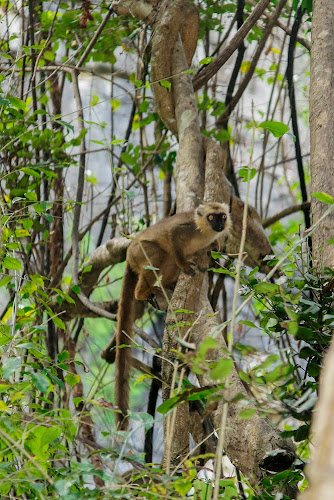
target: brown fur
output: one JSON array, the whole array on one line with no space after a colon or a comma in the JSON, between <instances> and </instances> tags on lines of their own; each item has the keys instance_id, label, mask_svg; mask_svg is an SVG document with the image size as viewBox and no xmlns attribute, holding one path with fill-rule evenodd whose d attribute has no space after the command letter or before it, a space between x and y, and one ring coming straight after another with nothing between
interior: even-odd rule
<instances>
[{"instance_id":1,"label":"brown fur","mask_svg":"<svg viewBox=\"0 0 334 500\"><path fill-rule=\"evenodd\" d=\"M129 347L120 348L121 345L131 346L132 328L134 320L134 300L147 300L156 290L155 284L158 276L161 280L161 286L165 288L175 283L181 270L187 273L193 273L188 259L197 252L210 246L222 233L229 230L231 223L229 208L226 204L214 203L208 203L200 206L195 212L180 213L159 222L139 233L129 247L127 253L127 263L122 288L118 312L118 320L116 336L116 388L115 401L121 412L116 414L117 429L127 429L127 412L129 404L129 387L131 363L131 352ZM218 215L224 221L224 228L218 230L213 228L208 217L212 214ZM156 271L144 268L147 266L156 268Z\"/></svg>"}]
</instances>

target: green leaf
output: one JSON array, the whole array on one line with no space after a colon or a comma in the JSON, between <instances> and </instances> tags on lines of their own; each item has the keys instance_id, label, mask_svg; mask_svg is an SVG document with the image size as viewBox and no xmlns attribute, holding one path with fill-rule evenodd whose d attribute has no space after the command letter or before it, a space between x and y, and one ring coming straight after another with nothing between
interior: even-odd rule
<instances>
[{"instance_id":1,"label":"green leaf","mask_svg":"<svg viewBox=\"0 0 334 500\"><path fill-rule=\"evenodd\" d=\"M251 383L251 380L247 373L242 371L239 371L238 374L241 380L242 380L247 383Z\"/></svg>"},{"instance_id":2,"label":"green leaf","mask_svg":"<svg viewBox=\"0 0 334 500\"><path fill-rule=\"evenodd\" d=\"M43 51L43 56L46 60L51 61L53 61L55 58L55 53L51 51L47 50L44 53Z\"/></svg>"},{"instance_id":3,"label":"green leaf","mask_svg":"<svg viewBox=\"0 0 334 500\"><path fill-rule=\"evenodd\" d=\"M67 294L65 293L61 290L57 288L52 289L57 292L60 296L61 297L67 301L68 303L75 304L75 300Z\"/></svg>"},{"instance_id":4,"label":"green leaf","mask_svg":"<svg viewBox=\"0 0 334 500\"><path fill-rule=\"evenodd\" d=\"M324 203L329 204L334 204L334 197L330 195L327 193L319 192L315 192L317 193L311 193L311 196L315 197L318 200Z\"/></svg>"},{"instance_id":5,"label":"green leaf","mask_svg":"<svg viewBox=\"0 0 334 500\"><path fill-rule=\"evenodd\" d=\"M73 386L80 382L81 379L79 375L70 373L68 373L65 377L65 381L69 384L72 389L73 387Z\"/></svg>"},{"instance_id":6,"label":"green leaf","mask_svg":"<svg viewBox=\"0 0 334 500\"><path fill-rule=\"evenodd\" d=\"M124 194L131 200L135 198L135 193L132 191L128 190L124 190Z\"/></svg>"},{"instance_id":7,"label":"green leaf","mask_svg":"<svg viewBox=\"0 0 334 500\"><path fill-rule=\"evenodd\" d=\"M216 59L213 57L207 57L199 61L199 65L206 65L214 61Z\"/></svg>"},{"instance_id":8,"label":"green leaf","mask_svg":"<svg viewBox=\"0 0 334 500\"><path fill-rule=\"evenodd\" d=\"M254 409L244 409L239 413L239 417L242 419L247 419L252 417L256 414L256 410Z\"/></svg>"},{"instance_id":9,"label":"green leaf","mask_svg":"<svg viewBox=\"0 0 334 500\"><path fill-rule=\"evenodd\" d=\"M63 351L57 355L58 359L58 360L60 363L69 358L69 356L70 356L68 351Z\"/></svg>"},{"instance_id":10,"label":"green leaf","mask_svg":"<svg viewBox=\"0 0 334 500\"><path fill-rule=\"evenodd\" d=\"M127 142L127 140L125 139L114 139L111 141L111 145L116 145L121 144L125 142Z\"/></svg>"},{"instance_id":11,"label":"green leaf","mask_svg":"<svg viewBox=\"0 0 334 500\"><path fill-rule=\"evenodd\" d=\"M271 296L278 294L280 290L279 285L271 283L262 282L255 285L254 286L254 290L258 293Z\"/></svg>"},{"instance_id":12,"label":"green leaf","mask_svg":"<svg viewBox=\"0 0 334 500\"><path fill-rule=\"evenodd\" d=\"M99 101L99 97L97 95L93 95L91 100L90 103L90 104L92 107L96 105Z\"/></svg>"},{"instance_id":13,"label":"green leaf","mask_svg":"<svg viewBox=\"0 0 334 500\"><path fill-rule=\"evenodd\" d=\"M17 271L22 270L22 263L17 259L13 257L5 257L3 260L3 267L10 270L15 270Z\"/></svg>"},{"instance_id":14,"label":"green leaf","mask_svg":"<svg viewBox=\"0 0 334 500\"><path fill-rule=\"evenodd\" d=\"M179 399L178 397L173 397L169 399L161 404L157 409L157 411L163 415L165 415L169 410L173 408Z\"/></svg>"},{"instance_id":15,"label":"green leaf","mask_svg":"<svg viewBox=\"0 0 334 500\"><path fill-rule=\"evenodd\" d=\"M3 378L4 377L7 381L13 373L20 367L21 367L22 363L21 357L16 357L14 358L10 358L6 360L2 367Z\"/></svg>"},{"instance_id":16,"label":"green leaf","mask_svg":"<svg viewBox=\"0 0 334 500\"><path fill-rule=\"evenodd\" d=\"M70 491L71 486L75 483L75 480L62 479L58 479L54 484L56 491L61 498L66 498Z\"/></svg>"},{"instance_id":17,"label":"green leaf","mask_svg":"<svg viewBox=\"0 0 334 500\"><path fill-rule=\"evenodd\" d=\"M111 106L113 111L116 111L121 105L121 101L120 101L116 99L112 99L110 102Z\"/></svg>"},{"instance_id":18,"label":"green leaf","mask_svg":"<svg viewBox=\"0 0 334 500\"><path fill-rule=\"evenodd\" d=\"M165 80L161 80L160 83L161 86L167 88L169 92L170 90L171 92L171 83L169 81Z\"/></svg>"},{"instance_id":19,"label":"green leaf","mask_svg":"<svg viewBox=\"0 0 334 500\"><path fill-rule=\"evenodd\" d=\"M281 122L273 121L265 121L261 123L260 123L259 127L263 128L271 132L274 136L278 138L283 136L284 134L290 130L288 126Z\"/></svg>"},{"instance_id":20,"label":"green leaf","mask_svg":"<svg viewBox=\"0 0 334 500\"><path fill-rule=\"evenodd\" d=\"M251 65L251 62L249 61L243 61L241 65L240 66L240 72L242 73L246 73L248 72Z\"/></svg>"},{"instance_id":21,"label":"green leaf","mask_svg":"<svg viewBox=\"0 0 334 500\"><path fill-rule=\"evenodd\" d=\"M31 280L37 285L39 285L43 290L44 288L44 282L42 278L39 274L33 274L35 275L30 275Z\"/></svg>"},{"instance_id":22,"label":"green leaf","mask_svg":"<svg viewBox=\"0 0 334 500\"><path fill-rule=\"evenodd\" d=\"M89 273L91 271L92 267L92 265L90 265L86 267L82 270L82 274L87 273Z\"/></svg>"},{"instance_id":23,"label":"green leaf","mask_svg":"<svg viewBox=\"0 0 334 500\"><path fill-rule=\"evenodd\" d=\"M258 328L258 326L257 326L252 322L248 320L242 320L241 322L240 320L238 324L248 326L252 328Z\"/></svg>"},{"instance_id":24,"label":"green leaf","mask_svg":"<svg viewBox=\"0 0 334 500\"><path fill-rule=\"evenodd\" d=\"M41 174L35 170L32 169L27 167L22 167L24 168L19 169L28 175L33 177L37 179L39 179L41 178Z\"/></svg>"},{"instance_id":25,"label":"green leaf","mask_svg":"<svg viewBox=\"0 0 334 500\"><path fill-rule=\"evenodd\" d=\"M74 403L77 408L79 404L83 401L84 401L84 398L80 397L75 397L77 398L73 398L73 403Z\"/></svg>"},{"instance_id":26,"label":"green leaf","mask_svg":"<svg viewBox=\"0 0 334 500\"><path fill-rule=\"evenodd\" d=\"M47 376L42 373L31 373L31 376L33 383L38 390L44 393L50 392L49 391L49 389L51 385L50 381Z\"/></svg>"},{"instance_id":27,"label":"green leaf","mask_svg":"<svg viewBox=\"0 0 334 500\"><path fill-rule=\"evenodd\" d=\"M206 354L208 350L217 348L218 343L217 342L214 338L210 337L207 337L200 345L198 349L198 355L203 358Z\"/></svg>"},{"instance_id":28,"label":"green leaf","mask_svg":"<svg viewBox=\"0 0 334 500\"><path fill-rule=\"evenodd\" d=\"M6 276L0 280L0 287L5 286L9 283L11 282L12 278L12 276Z\"/></svg>"},{"instance_id":29,"label":"green leaf","mask_svg":"<svg viewBox=\"0 0 334 500\"><path fill-rule=\"evenodd\" d=\"M238 173L239 175L243 180L243 182L247 182L253 179L255 176L257 172L258 171L254 168L250 169L249 167L244 167L240 169Z\"/></svg>"},{"instance_id":30,"label":"green leaf","mask_svg":"<svg viewBox=\"0 0 334 500\"><path fill-rule=\"evenodd\" d=\"M231 359L220 359L215 365L215 367L211 370L210 377L214 380L216 380L224 378L229 375L233 368L233 360Z\"/></svg>"},{"instance_id":31,"label":"green leaf","mask_svg":"<svg viewBox=\"0 0 334 500\"><path fill-rule=\"evenodd\" d=\"M0 346L4 345L11 341L13 337L10 335L8 335L4 333L0 333Z\"/></svg>"},{"instance_id":32,"label":"green leaf","mask_svg":"<svg viewBox=\"0 0 334 500\"><path fill-rule=\"evenodd\" d=\"M65 331L66 329L64 322L57 316L52 316L51 318L53 322L55 325L56 326L60 328Z\"/></svg>"},{"instance_id":33,"label":"green leaf","mask_svg":"<svg viewBox=\"0 0 334 500\"><path fill-rule=\"evenodd\" d=\"M74 285L72 288L73 293L78 294L76 295L80 294L80 287L78 285Z\"/></svg>"}]
</instances>

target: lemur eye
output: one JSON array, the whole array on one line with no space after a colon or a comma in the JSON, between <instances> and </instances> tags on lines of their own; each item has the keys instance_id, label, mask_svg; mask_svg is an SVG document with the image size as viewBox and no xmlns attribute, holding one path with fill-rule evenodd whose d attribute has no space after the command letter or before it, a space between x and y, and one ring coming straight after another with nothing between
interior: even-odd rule
<instances>
[{"instance_id":1,"label":"lemur eye","mask_svg":"<svg viewBox=\"0 0 334 500\"><path fill-rule=\"evenodd\" d=\"M208 217L209 222L210 221L214 220L214 217L211 213Z\"/></svg>"},{"instance_id":2,"label":"lemur eye","mask_svg":"<svg viewBox=\"0 0 334 500\"><path fill-rule=\"evenodd\" d=\"M223 214L222 217L223 220L226 220L227 217L226 214Z\"/></svg>"}]
</instances>

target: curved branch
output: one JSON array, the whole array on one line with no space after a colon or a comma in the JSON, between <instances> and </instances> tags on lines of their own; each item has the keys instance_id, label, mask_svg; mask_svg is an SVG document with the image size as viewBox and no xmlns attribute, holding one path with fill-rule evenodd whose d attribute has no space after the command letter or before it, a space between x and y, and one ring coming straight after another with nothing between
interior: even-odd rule
<instances>
[{"instance_id":1,"label":"curved branch","mask_svg":"<svg viewBox=\"0 0 334 500\"><path fill-rule=\"evenodd\" d=\"M262 223L263 227L266 228L273 224L279 220L291 214L301 210L309 209L310 207L310 202L303 202L305 203L298 204L287 208L271 217L267 219Z\"/></svg>"}]
</instances>

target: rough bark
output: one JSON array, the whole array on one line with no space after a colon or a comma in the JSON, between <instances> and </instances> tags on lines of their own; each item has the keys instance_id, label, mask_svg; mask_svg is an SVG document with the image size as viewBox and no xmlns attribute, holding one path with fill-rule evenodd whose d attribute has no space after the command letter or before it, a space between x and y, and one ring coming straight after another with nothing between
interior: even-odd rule
<instances>
[{"instance_id":1,"label":"rough bark","mask_svg":"<svg viewBox=\"0 0 334 500\"><path fill-rule=\"evenodd\" d=\"M314 0L313 5L311 62L310 117L311 152L311 176L312 192L325 192L334 196L334 121L333 117L334 103L334 4L332 0ZM301 497L304 500L332 498L334 489L334 432L333 423L334 401L333 379L334 375L334 345L332 342L325 359L320 381L319 399L314 414L312 429L314 448L311 464L306 468L306 475L310 482L310 486ZM334 267L334 245L328 245L326 241L334 236L334 213L332 212L316 230L312 238L312 246L315 265L321 267ZM317 222L326 209L326 205L312 198L311 204L313 224Z\"/></svg>"},{"instance_id":2,"label":"rough bark","mask_svg":"<svg viewBox=\"0 0 334 500\"><path fill-rule=\"evenodd\" d=\"M316 0L313 6L312 29L310 102L311 176L311 193L324 192L334 196L334 120L333 115L334 111L334 42L333 38L334 28L334 4L332 0ZM312 238L314 265L334 267L334 245L328 245L327 241L334 236L334 212L332 212L321 224L316 230ZM323 214L328 206L312 197L311 203L312 217L312 222L316 223Z\"/></svg>"},{"instance_id":3,"label":"rough bark","mask_svg":"<svg viewBox=\"0 0 334 500\"><path fill-rule=\"evenodd\" d=\"M228 406L228 417L224 443L224 447L228 456L233 463L237 463L241 471L250 478L251 482L256 482L263 477L263 469L274 471L283 470L291 465L294 459L294 449L291 440L281 438L278 431L274 428L266 418L262 418L256 414L247 420L239 418L239 412L238 403L230 402ZM198 346L211 332L216 331L212 336L218 343L217 348L210 350L210 361L214 362L223 357L222 348L226 351L227 347L221 331L218 327L217 317L213 315L211 307L206 300L206 308L202 312L202 316L193 329L190 341ZM233 370L230 383L225 389L221 399L212 417L215 428L218 429L221 421L221 413L224 400L231 401L239 394L249 397L235 369ZM199 377L200 385L205 386L213 382L207 376ZM203 287L200 303L204 303L207 296L207 279Z\"/></svg>"},{"instance_id":4,"label":"rough bark","mask_svg":"<svg viewBox=\"0 0 334 500\"><path fill-rule=\"evenodd\" d=\"M316 406L313 417L312 428L313 437L312 442L314 446L312 460L310 464L306 469L306 476L310 483L309 487L301 496L301 500L325 499L329 499L333 497L334 487L334 477L333 473L334 465L334 434L333 430L334 396L333 386L334 372L334 344L332 343L325 359L324 366L321 374L320 383L319 400Z\"/></svg>"}]
</instances>

